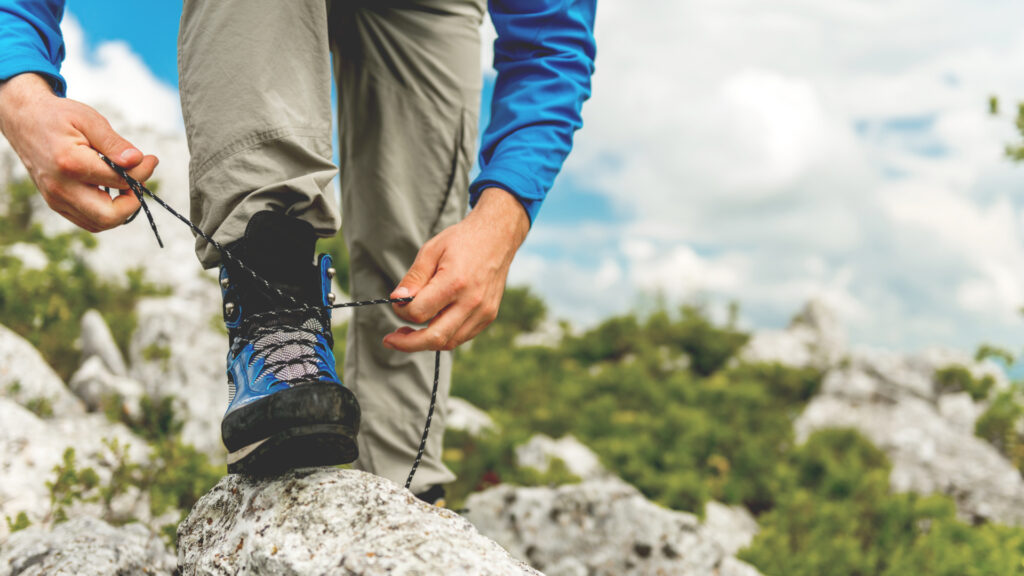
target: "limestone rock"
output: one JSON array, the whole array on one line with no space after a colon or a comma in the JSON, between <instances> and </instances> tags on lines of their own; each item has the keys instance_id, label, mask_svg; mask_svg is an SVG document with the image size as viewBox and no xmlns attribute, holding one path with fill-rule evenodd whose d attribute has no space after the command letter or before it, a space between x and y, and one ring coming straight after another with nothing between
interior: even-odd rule
<instances>
[{"instance_id":1,"label":"limestone rock","mask_svg":"<svg viewBox=\"0 0 1024 576\"><path fill-rule=\"evenodd\" d=\"M81 336L80 341L83 361L95 356L101 359L112 374L119 376L124 376L128 373L124 360L119 349L107 324L100 313L95 310L88 310L81 319Z\"/></svg>"},{"instance_id":2,"label":"limestone rock","mask_svg":"<svg viewBox=\"0 0 1024 576\"><path fill-rule=\"evenodd\" d=\"M46 407L43 412L56 417L81 414L85 411L82 403L64 384L60 378L31 344L4 326L0 326L0 397L6 397L24 406L32 407L39 413L41 405Z\"/></svg>"},{"instance_id":3,"label":"limestone rock","mask_svg":"<svg viewBox=\"0 0 1024 576\"><path fill-rule=\"evenodd\" d=\"M544 434L536 434L525 444L517 447L515 451L517 463L520 467L529 467L545 473L549 468L553 459L557 458L563 461L570 472L582 480L593 479L608 476L607 472L601 464L596 454L570 434L556 440Z\"/></svg>"},{"instance_id":4,"label":"limestone rock","mask_svg":"<svg viewBox=\"0 0 1024 576\"><path fill-rule=\"evenodd\" d=\"M493 538L515 555L526 558L533 566L550 574L609 576L626 576L656 574L716 576L725 573L741 575L746 565L729 557L695 515L662 508L648 501L634 488L615 478L553 488L527 488L502 485L469 497L467 517L481 532Z\"/></svg>"},{"instance_id":5,"label":"limestone rock","mask_svg":"<svg viewBox=\"0 0 1024 576\"><path fill-rule=\"evenodd\" d=\"M425 575L534 575L539 574L478 533L467 521L449 510L427 505L393 483L367 473L331 468L309 468L293 471L275 479L257 480L236 475L227 476L197 503L179 529L178 563L183 576L204 575L280 574Z\"/></svg>"},{"instance_id":6,"label":"limestone rock","mask_svg":"<svg viewBox=\"0 0 1024 576\"><path fill-rule=\"evenodd\" d=\"M823 393L812 400L795 424L797 439L803 441L815 430L832 427L848 427L857 429L887 454L893 465L889 482L895 491L913 491L924 494L944 493L954 498L961 514L970 520L982 519L1010 524L1024 524L1024 482L1019 471L989 444L941 416L933 403L910 395L888 402L865 402Z\"/></svg>"},{"instance_id":7,"label":"limestone rock","mask_svg":"<svg viewBox=\"0 0 1024 576\"><path fill-rule=\"evenodd\" d=\"M762 331L753 335L740 354L741 359L748 362L775 362L794 367L814 367L823 369L836 365L846 353L846 342L844 333L835 313L820 300L811 300L793 320L788 328L781 330Z\"/></svg>"},{"instance_id":8,"label":"limestone rock","mask_svg":"<svg viewBox=\"0 0 1024 576\"><path fill-rule=\"evenodd\" d=\"M67 575L83 576L140 575L170 575L174 568L174 558L166 549L161 539L140 524L130 524L116 528L96 518L80 517L58 525L51 530L36 526L14 533L0 548L0 576L32 576Z\"/></svg>"},{"instance_id":9,"label":"limestone rock","mask_svg":"<svg viewBox=\"0 0 1024 576\"><path fill-rule=\"evenodd\" d=\"M495 426L493 421L487 413L461 398L455 397L449 397L447 403L446 429L464 431L471 435L476 436L488 430L493 430Z\"/></svg>"},{"instance_id":10,"label":"limestone rock","mask_svg":"<svg viewBox=\"0 0 1024 576\"><path fill-rule=\"evenodd\" d=\"M758 526L756 520L748 510L741 506L731 506L710 500L705 506L705 518L704 525L709 535L719 544L726 554L733 555L751 544L758 531Z\"/></svg>"},{"instance_id":11,"label":"limestone rock","mask_svg":"<svg viewBox=\"0 0 1024 576\"><path fill-rule=\"evenodd\" d=\"M19 242L9 245L5 250L7 254L20 260L24 269L35 270L41 270L45 268L49 262L48 257L38 245L24 242Z\"/></svg>"},{"instance_id":12,"label":"limestone rock","mask_svg":"<svg viewBox=\"0 0 1024 576\"><path fill-rule=\"evenodd\" d=\"M116 440L120 446L128 446L129 457L135 462L146 462L148 457L146 443L120 424L112 424L102 414L86 414L66 418L42 419L23 407L5 398L0 398L0 474L0 518L7 516L14 518L23 511L32 523L36 524L46 518L50 510L50 496L46 483L54 479L54 467L61 463L64 452L69 447L75 449L77 468L93 467L102 482L108 481L116 462L104 439ZM114 516L128 518L133 517L148 520L148 497L135 494L115 503ZM72 514L98 516L103 513L98 503L77 504ZM6 522L0 521L0 542L9 531Z\"/></svg>"},{"instance_id":13,"label":"limestone rock","mask_svg":"<svg viewBox=\"0 0 1024 576\"><path fill-rule=\"evenodd\" d=\"M101 411L111 402L116 401L120 403L119 410L132 417L139 417L141 413L141 400L144 394L143 386L136 381L126 377L112 374L109 370L106 363L98 356L90 356L72 376L69 382L69 386L76 395L82 400L90 411Z\"/></svg>"},{"instance_id":14,"label":"limestone rock","mask_svg":"<svg viewBox=\"0 0 1024 576\"><path fill-rule=\"evenodd\" d=\"M130 376L141 383L146 393L154 398L175 397L175 410L184 422L182 439L215 459L223 458L224 450L221 442L220 423L227 406L227 391L225 361L227 350L227 336L214 327L220 312L220 295L215 294L210 298L177 296L144 299L137 305L138 323L130 349Z\"/></svg>"}]
</instances>

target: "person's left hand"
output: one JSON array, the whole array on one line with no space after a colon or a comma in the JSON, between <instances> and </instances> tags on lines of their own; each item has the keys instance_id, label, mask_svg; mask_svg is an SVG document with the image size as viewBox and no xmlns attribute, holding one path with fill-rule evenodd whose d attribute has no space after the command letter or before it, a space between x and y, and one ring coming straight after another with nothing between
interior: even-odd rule
<instances>
[{"instance_id":1,"label":"person's left hand","mask_svg":"<svg viewBox=\"0 0 1024 576\"><path fill-rule=\"evenodd\" d=\"M528 215L517 199L503 189L489 188L483 192L476 206L463 221L444 230L421 248L411 268L392 294L392 298L415 297L412 302L393 305L396 314L404 320L419 324L430 322L426 328L402 327L383 338L383 345L392 349L408 352L427 350L451 350L476 336L496 318L510 265L516 252L526 237L530 225Z\"/></svg>"}]
</instances>

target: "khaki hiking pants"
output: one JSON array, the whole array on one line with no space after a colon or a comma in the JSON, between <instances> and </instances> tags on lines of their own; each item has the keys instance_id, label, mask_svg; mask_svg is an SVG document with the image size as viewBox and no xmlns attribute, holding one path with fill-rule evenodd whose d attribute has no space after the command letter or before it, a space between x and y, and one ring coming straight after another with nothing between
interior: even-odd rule
<instances>
[{"instance_id":1,"label":"khaki hiking pants","mask_svg":"<svg viewBox=\"0 0 1024 576\"><path fill-rule=\"evenodd\" d=\"M279 210L309 221L321 236L333 236L340 226L351 256L351 296L357 300L388 296L411 265L420 247L432 236L463 218L467 208L468 175L474 154L482 77L479 30L485 11L485 0L185 0L179 36L180 93L190 152L191 219L223 244L240 238L251 215L265 209ZM387 305L357 308L349 325L344 382L357 394L363 413L356 466L403 484L417 451L433 379L433 353L404 354L381 346L382 337L402 324ZM439 403L426 453L412 488L415 492L455 479L440 459L450 377L451 354L443 354ZM337 90L341 186L341 218L331 182L338 170L332 161L331 106L332 57ZM199 238L195 249L205 268L219 265L219 253Z\"/></svg>"}]
</instances>

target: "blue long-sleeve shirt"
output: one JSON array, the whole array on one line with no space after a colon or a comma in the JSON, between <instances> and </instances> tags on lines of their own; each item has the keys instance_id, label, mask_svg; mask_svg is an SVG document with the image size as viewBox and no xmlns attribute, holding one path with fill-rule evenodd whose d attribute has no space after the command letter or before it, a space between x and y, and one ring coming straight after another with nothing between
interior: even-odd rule
<instances>
[{"instance_id":1,"label":"blue long-sleeve shirt","mask_svg":"<svg viewBox=\"0 0 1024 576\"><path fill-rule=\"evenodd\" d=\"M491 109L491 119L483 135L479 157L480 173L470 187L470 201L474 205L484 189L493 186L507 190L517 197L526 210L532 223L572 146L573 133L582 126L581 107L590 94L596 47L593 34L596 0L489 0L489 11L498 36L494 46L494 64L497 74ZM59 71L65 54L60 26L65 0L0 0L0 81L24 72L35 72L49 79L55 93L64 97L67 84Z\"/></svg>"}]
</instances>

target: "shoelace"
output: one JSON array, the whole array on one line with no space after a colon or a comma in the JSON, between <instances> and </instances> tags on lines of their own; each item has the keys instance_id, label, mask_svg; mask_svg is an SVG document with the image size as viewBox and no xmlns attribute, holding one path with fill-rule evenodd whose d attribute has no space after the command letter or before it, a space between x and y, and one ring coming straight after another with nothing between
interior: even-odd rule
<instances>
[{"instance_id":1,"label":"shoelace","mask_svg":"<svg viewBox=\"0 0 1024 576\"><path fill-rule=\"evenodd\" d=\"M146 195L214 247L222 256L250 276L264 293L285 302L289 307L283 308L261 313L261 317L271 320L287 314L305 313L322 314L331 309L412 302L413 298L381 298L368 300L344 302L325 306L312 306L302 302L274 287L266 280L236 257L224 246L215 240L139 182L129 175L126 170L102 154L98 154L101 159L125 180L140 204L140 210L145 212L150 226L160 247L164 247L152 214L146 202ZM427 416L418 451L405 484L405 488L409 489L424 453L436 404L440 370L440 351L435 351L433 384ZM130 222L139 214L137 212L125 221Z\"/></svg>"}]
</instances>

